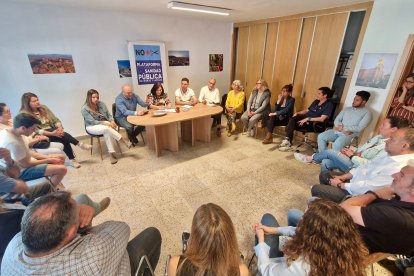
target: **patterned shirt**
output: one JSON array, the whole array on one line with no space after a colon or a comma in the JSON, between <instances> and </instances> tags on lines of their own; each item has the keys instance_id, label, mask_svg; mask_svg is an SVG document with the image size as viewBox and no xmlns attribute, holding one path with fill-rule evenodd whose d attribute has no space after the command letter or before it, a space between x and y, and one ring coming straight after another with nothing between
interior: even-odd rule
<instances>
[{"instance_id":1,"label":"patterned shirt","mask_svg":"<svg viewBox=\"0 0 414 276\"><path fill-rule=\"evenodd\" d=\"M108 221L94 227L89 233L83 236L79 235L68 244L62 248L48 255L42 257L32 258L25 254L20 232L12 239L7 247L2 261L1 272L2 275L131 275L129 256L126 249L130 233L130 228L125 222Z\"/></svg>"},{"instance_id":2,"label":"patterned shirt","mask_svg":"<svg viewBox=\"0 0 414 276\"><path fill-rule=\"evenodd\" d=\"M149 105L161 106L165 106L171 103L171 102L167 94L165 92L159 96L155 96L151 93L148 94L146 99L146 103Z\"/></svg>"}]
</instances>

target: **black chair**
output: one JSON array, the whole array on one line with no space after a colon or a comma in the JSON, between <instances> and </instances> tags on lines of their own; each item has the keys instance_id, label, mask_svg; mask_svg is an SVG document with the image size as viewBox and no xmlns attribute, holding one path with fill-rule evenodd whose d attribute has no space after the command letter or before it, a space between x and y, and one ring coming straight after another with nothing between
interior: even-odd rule
<instances>
[{"instance_id":1,"label":"black chair","mask_svg":"<svg viewBox=\"0 0 414 276\"><path fill-rule=\"evenodd\" d=\"M118 127L117 129L118 133L120 129L120 125L119 123L115 117L116 109L116 105L114 102L112 105L112 113L114 120L114 121ZM145 144L145 142L144 137L142 133L142 132L140 133L144 146Z\"/></svg>"},{"instance_id":2,"label":"black chair","mask_svg":"<svg viewBox=\"0 0 414 276\"><path fill-rule=\"evenodd\" d=\"M305 129L299 129L299 131L301 131L304 136L302 141L296 148L296 149L302 146L302 145L306 145L312 148L315 154L317 150L317 144L316 146L312 144L312 142L309 138L309 133L316 133L316 134L324 132L327 128L327 124L328 120L323 121L325 122L309 122L313 125L312 126L310 131Z\"/></svg>"}]
</instances>

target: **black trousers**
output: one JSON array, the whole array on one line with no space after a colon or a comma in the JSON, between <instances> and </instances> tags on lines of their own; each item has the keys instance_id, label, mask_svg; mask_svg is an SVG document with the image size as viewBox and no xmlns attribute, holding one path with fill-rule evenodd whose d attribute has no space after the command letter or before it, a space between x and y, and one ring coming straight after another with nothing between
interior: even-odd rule
<instances>
[{"instance_id":1,"label":"black trousers","mask_svg":"<svg viewBox=\"0 0 414 276\"><path fill-rule=\"evenodd\" d=\"M66 132L64 132L64 134L62 137L50 136L49 137L50 142L56 142L61 143L64 145L64 149L63 150L70 160L75 158L71 144L76 145L78 145L79 141L73 137L73 136ZM55 129L50 129L47 131L52 131Z\"/></svg>"},{"instance_id":2,"label":"black trousers","mask_svg":"<svg viewBox=\"0 0 414 276\"><path fill-rule=\"evenodd\" d=\"M286 136L291 143L292 143L294 132L295 130L302 131L311 132L313 131L313 127L312 123L307 122L301 126L299 126L297 122L305 118L307 116L298 114L298 115L295 116L289 119L286 130Z\"/></svg>"},{"instance_id":3,"label":"black trousers","mask_svg":"<svg viewBox=\"0 0 414 276\"><path fill-rule=\"evenodd\" d=\"M350 195L350 194L347 190L336 187L329 184L329 179L330 179L335 175L330 172L322 172L324 173L320 173L319 177L320 181L321 184L312 186L311 191L312 196L313 196L330 200L339 203L343 201L346 196ZM343 173L338 173L339 176Z\"/></svg>"},{"instance_id":4,"label":"black trousers","mask_svg":"<svg viewBox=\"0 0 414 276\"><path fill-rule=\"evenodd\" d=\"M155 271L160 255L161 247L161 235L158 229L153 227L149 227L140 233L128 243L127 248L130 260L131 270L131 275L135 275L137 269L142 256L146 255L147 256L152 267ZM139 271L138 275L151 275L148 268L144 266L142 266Z\"/></svg>"},{"instance_id":5,"label":"black trousers","mask_svg":"<svg viewBox=\"0 0 414 276\"><path fill-rule=\"evenodd\" d=\"M283 120L280 120L279 116L269 116L270 111L265 111L262 118L263 121L263 125L266 126L268 132L273 133L274 127L279 126L285 126L288 124L289 120L290 119L286 116Z\"/></svg>"}]
</instances>

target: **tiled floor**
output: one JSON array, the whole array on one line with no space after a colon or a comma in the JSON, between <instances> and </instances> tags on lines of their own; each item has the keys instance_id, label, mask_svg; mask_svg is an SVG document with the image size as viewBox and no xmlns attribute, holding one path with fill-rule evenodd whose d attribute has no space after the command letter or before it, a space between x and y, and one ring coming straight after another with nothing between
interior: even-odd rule
<instances>
[{"instance_id":1,"label":"tiled floor","mask_svg":"<svg viewBox=\"0 0 414 276\"><path fill-rule=\"evenodd\" d=\"M286 225L286 215L289 208L305 208L306 201L310 194L310 186L318 182L319 165L306 165L294 160L292 153L279 152L275 147L276 144L262 145L260 140L242 135L228 137L224 134L220 137L213 136L211 143L197 142L194 148L189 143L180 143L180 152L163 151L160 157L156 157L154 152L142 145L125 151L114 166L110 164L108 155L101 161L96 142L93 156L87 151L76 149L77 159L83 166L79 169L70 169L63 182L72 193L86 193L97 201L108 195L112 201L108 209L94 220L95 225L107 220L119 220L127 222L131 228L132 237L147 227L154 226L160 230L163 238L161 257L157 269L157 275L163 274L167 254L180 254L181 246L181 232L186 229L190 231L191 221L195 210L203 203L213 202L223 207L230 215L236 228L240 249L245 258L251 258L254 239L250 224L258 221L265 212L273 213L282 225ZM390 275L381 268L375 275Z\"/></svg>"}]
</instances>

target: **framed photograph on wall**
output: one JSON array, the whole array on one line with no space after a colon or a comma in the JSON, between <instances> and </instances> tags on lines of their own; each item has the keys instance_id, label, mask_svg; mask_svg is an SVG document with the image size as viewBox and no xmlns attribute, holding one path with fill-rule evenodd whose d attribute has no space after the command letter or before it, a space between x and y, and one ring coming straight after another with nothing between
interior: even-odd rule
<instances>
[{"instance_id":1,"label":"framed photograph on wall","mask_svg":"<svg viewBox=\"0 0 414 276\"><path fill-rule=\"evenodd\" d=\"M71 73L75 73L75 69L73 60L72 55L62 54L28 54L30 65L32 69L33 74L58 74Z\"/></svg>"},{"instance_id":2,"label":"framed photograph on wall","mask_svg":"<svg viewBox=\"0 0 414 276\"><path fill-rule=\"evenodd\" d=\"M361 86L375 88L386 89L391 74L398 56L398 54L394 53L365 53L363 59L357 78L356 83L357 86Z\"/></svg>"}]
</instances>

